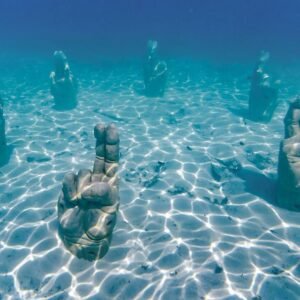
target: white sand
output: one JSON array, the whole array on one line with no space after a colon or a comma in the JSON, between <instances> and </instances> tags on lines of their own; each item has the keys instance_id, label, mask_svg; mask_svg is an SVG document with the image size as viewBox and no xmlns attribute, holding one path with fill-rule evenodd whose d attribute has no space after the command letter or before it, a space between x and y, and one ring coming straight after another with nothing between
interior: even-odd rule
<instances>
[{"instance_id":1,"label":"white sand","mask_svg":"<svg viewBox=\"0 0 300 300\"><path fill-rule=\"evenodd\" d=\"M274 178L276 174L279 143L283 135L283 119L287 106L285 102L295 95L295 85L300 83L293 69L284 71L280 96L282 102L270 123L262 124L244 120L237 111L247 108L249 84L246 79L251 70L249 66L215 68L193 62L169 62L171 71L168 90L162 99L146 98L134 91L142 86L139 64L74 66L74 72L80 80L79 106L74 110L62 112L52 109L53 102L49 94L47 78L50 65L21 60L13 66L6 64L0 83L5 104L8 143L15 147L9 163L0 170L0 295L5 299L178 299L257 299L287 300L299 299L300 291L300 214L277 207L268 191L270 180L262 184L260 177L255 175L247 182L229 173L218 181L214 180L211 173L211 159L237 158L243 165ZM110 250L102 260L93 263L78 259L65 250L57 234L56 205L64 172L92 167L94 156L93 126L100 121L106 122L115 121L119 128L121 137L120 188L121 204ZM255 154L260 154L264 159L257 169L253 164Z\"/></svg>"}]
</instances>

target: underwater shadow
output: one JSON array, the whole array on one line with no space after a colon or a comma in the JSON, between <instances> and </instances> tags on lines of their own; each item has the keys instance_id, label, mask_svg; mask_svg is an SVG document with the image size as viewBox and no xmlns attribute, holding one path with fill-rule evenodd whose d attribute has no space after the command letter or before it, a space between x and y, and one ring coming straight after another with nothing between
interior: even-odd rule
<instances>
[{"instance_id":1,"label":"underwater shadow","mask_svg":"<svg viewBox=\"0 0 300 300\"><path fill-rule=\"evenodd\" d=\"M291 211L300 211L300 207L287 207L280 204L277 200L277 179L271 178L260 172L254 169L246 168L242 167L236 174L237 177L243 180L245 184L245 188L246 192L254 195L279 208Z\"/></svg>"},{"instance_id":2,"label":"underwater shadow","mask_svg":"<svg viewBox=\"0 0 300 300\"><path fill-rule=\"evenodd\" d=\"M236 174L236 176L244 181L245 185L245 190L249 193L254 195L268 202L269 203L277 206L276 196L277 186L277 180L273 179L258 171L258 170L242 167Z\"/></svg>"},{"instance_id":3,"label":"underwater shadow","mask_svg":"<svg viewBox=\"0 0 300 300\"><path fill-rule=\"evenodd\" d=\"M135 94L139 96L144 96L148 98L163 98L165 94L165 92L149 91L147 90L146 86L142 83L136 83L132 88Z\"/></svg>"},{"instance_id":4,"label":"underwater shadow","mask_svg":"<svg viewBox=\"0 0 300 300\"><path fill-rule=\"evenodd\" d=\"M60 103L55 102L53 106L51 107L54 109L58 111L66 111L71 110L76 108L78 103L76 102L78 101L68 101L70 102Z\"/></svg>"},{"instance_id":5,"label":"underwater shadow","mask_svg":"<svg viewBox=\"0 0 300 300\"><path fill-rule=\"evenodd\" d=\"M8 145L3 152L3 153L2 155L2 151L1 149L0 162L0 167L2 167L9 163L10 160L14 149L14 146L10 145Z\"/></svg>"},{"instance_id":6,"label":"underwater shadow","mask_svg":"<svg viewBox=\"0 0 300 300\"><path fill-rule=\"evenodd\" d=\"M253 122L268 123L271 121L272 117L273 116L266 118L259 118L261 119L254 118L250 116L248 110L244 108L235 108L227 107L228 111L229 111L233 114L244 119L244 120L248 120Z\"/></svg>"},{"instance_id":7,"label":"underwater shadow","mask_svg":"<svg viewBox=\"0 0 300 300\"><path fill-rule=\"evenodd\" d=\"M163 98L164 96L165 95L152 94L147 92L145 88L139 88L135 87L134 90L135 94L139 95L140 96L144 96L148 98Z\"/></svg>"},{"instance_id":8,"label":"underwater shadow","mask_svg":"<svg viewBox=\"0 0 300 300\"><path fill-rule=\"evenodd\" d=\"M134 87L134 89L133 89L135 93L136 94L140 96L144 96L148 98L163 98L164 95L161 95L148 93L145 87Z\"/></svg>"},{"instance_id":9,"label":"underwater shadow","mask_svg":"<svg viewBox=\"0 0 300 300\"><path fill-rule=\"evenodd\" d=\"M241 117L247 119L248 117L248 113L247 109L241 108L235 108L227 107L228 111L229 111L233 114L239 117Z\"/></svg>"},{"instance_id":10,"label":"underwater shadow","mask_svg":"<svg viewBox=\"0 0 300 300\"><path fill-rule=\"evenodd\" d=\"M278 182L275 174L270 177L261 172L257 169L253 167L243 167L241 163L235 158L231 159L227 159L223 160L214 158L214 160L218 162L220 166L225 167L225 169L244 182L246 192L256 196L264 200L270 204L280 208L289 210L294 211L300 211L300 207L294 207L288 208L281 204L277 202L278 186Z\"/></svg>"}]
</instances>

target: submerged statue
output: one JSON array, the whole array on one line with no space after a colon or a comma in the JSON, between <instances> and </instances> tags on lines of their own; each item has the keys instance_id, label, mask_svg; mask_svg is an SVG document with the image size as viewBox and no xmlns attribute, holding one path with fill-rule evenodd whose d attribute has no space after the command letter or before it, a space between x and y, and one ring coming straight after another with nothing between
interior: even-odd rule
<instances>
[{"instance_id":1,"label":"submerged statue","mask_svg":"<svg viewBox=\"0 0 300 300\"><path fill-rule=\"evenodd\" d=\"M158 48L158 42L150 40L148 43L148 49L147 57L144 68L144 74L145 92L146 96L151 97L159 97L164 95L167 77L167 65L165 61L159 59L157 48Z\"/></svg>"},{"instance_id":2,"label":"submerged statue","mask_svg":"<svg viewBox=\"0 0 300 300\"><path fill-rule=\"evenodd\" d=\"M277 198L280 205L286 208L300 210L300 96L293 102L290 105L284 120L285 130L285 137L280 145L278 169L278 193Z\"/></svg>"},{"instance_id":3,"label":"submerged statue","mask_svg":"<svg viewBox=\"0 0 300 300\"><path fill-rule=\"evenodd\" d=\"M6 134L6 128L4 115L3 106L3 101L0 97L0 167L8 163L10 159L13 149L12 145L8 145L7 143Z\"/></svg>"},{"instance_id":4,"label":"submerged statue","mask_svg":"<svg viewBox=\"0 0 300 300\"><path fill-rule=\"evenodd\" d=\"M262 52L258 63L252 75L251 80L251 86L249 98L249 118L256 121L270 121L276 108L278 104L278 89L279 81L272 81L271 77L265 70L265 66L270 56L268 52Z\"/></svg>"},{"instance_id":5,"label":"submerged statue","mask_svg":"<svg viewBox=\"0 0 300 300\"><path fill-rule=\"evenodd\" d=\"M7 154L7 146L5 130L5 121L3 111L3 101L0 97L0 166L4 164L6 160Z\"/></svg>"},{"instance_id":6,"label":"submerged statue","mask_svg":"<svg viewBox=\"0 0 300 300\"><path fill-rule=\"evenodd\" d=\"M103 124L97 124L94 129L94 135L96 139L96 156L94 164L93 171L85 169L79 171L77 175L72 172L65 175L61 194L58 201L58 210L59 234L66 248L77 257L92 261L103 257L109 249L113 231L116 221L119 204L118 178L117 173L119 157L119 135L116 127L113 123L107 126Z\"/></svg>"},{"instance_id":7,"label":"submerged statue","mask_svg":"<svg viewBox=\"0 0 300 300\"><path fill-rule=\"evenodd\" d=\"M56 108L73 108L77 105L76 101L77 89L77 83L70 69L67 59L66 55L61 51L55 51L53 56L54 58L54 71L52 71L50 75L51 93L54 98Z\"/></svg>"}]
</instances>

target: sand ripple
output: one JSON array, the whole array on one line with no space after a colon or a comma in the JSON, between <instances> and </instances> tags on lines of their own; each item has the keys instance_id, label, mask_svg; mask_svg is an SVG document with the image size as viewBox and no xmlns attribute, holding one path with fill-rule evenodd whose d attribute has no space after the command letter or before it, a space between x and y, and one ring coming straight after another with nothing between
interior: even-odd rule
<instances>
[{"instance_id":1,"label":"sand ripple","mask_svg":"<svg viewBox=\"0 0 300 300\"><path fill-rule=\"evenodd\" d=\"M171 75L169 89L163 99L148 99L137 92L141 85L139 65L74 66L74 73L79 76L81 87L78 107L71 111L57 111L53 109L47 83L48 66L42 64L32 70L26 62L15 77L8 67L1 82L6 106L8 143L15 147L9 164L0 169L0 295L5 299L230 299L298 299L300 292L300 213L287 211L275 206L271 192L272 178L275 178L279 142L283 134L282 120L287 107L284 101L294 96L287 80L280 96L283 101L270 124L259 124L243 119L241 113L247 106L248 83L242 67L227 71L199 64L177 63L170 61L170 67L176 76ZM121 143L120 181L121 206L109 253L102 260L93 263L77 259L65 250L57 234L56 204L64 172L93 166L94 149L93 126L100 121L114 121L120 129ZM240 178L223 170L213 176L211 164L216 159L227 159L235 157L244 165L255 170L253 177ZM259 184L264 178L266 185Z\"/></svg>"}]
</instances>

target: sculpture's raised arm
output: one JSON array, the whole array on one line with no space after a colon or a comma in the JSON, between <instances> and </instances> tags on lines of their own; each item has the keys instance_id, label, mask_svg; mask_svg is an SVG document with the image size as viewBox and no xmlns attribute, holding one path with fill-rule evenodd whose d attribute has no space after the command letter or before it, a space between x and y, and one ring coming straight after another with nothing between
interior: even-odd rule
<instances>
[{"instance_id":1,"label":"sculpture's raised arm","mask_svg":"<svg viewBox=\"0 0 300 300\"><path fill-rule=\"evenodd\" d=\"M96 156L93 171L84 169L79 171L77 175L71 172L66 174L63 183L62 192L59 199L58 204L59 233L66 247L77 257L92 260L98 259L104 256L108 251L114 227L116 223L117 212L119 205L119 186L117 173L119 158L119 134L115 124L106 125L102 124L95 125L94 133L96 140Z\"/></svg>"}]
</instances>

